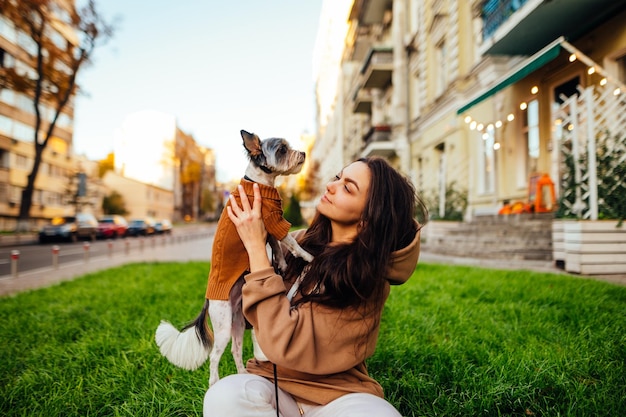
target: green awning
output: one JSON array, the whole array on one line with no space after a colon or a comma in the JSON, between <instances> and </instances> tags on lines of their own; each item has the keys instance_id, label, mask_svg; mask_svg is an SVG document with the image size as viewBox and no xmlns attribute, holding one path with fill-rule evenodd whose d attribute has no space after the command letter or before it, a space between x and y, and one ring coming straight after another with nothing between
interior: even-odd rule
<instances>
[{"instance_id":1,"label":"green awning","mask_svg":"<svg viewBox=\"0 0 626 417\"><path fill-rule=\"evenodd\" d=\"M561 43L564 39L561 37L550 44L518 65L515 69L501 79L491 88L460 108L457 112L457 115L461 114L477 104L488 98L503 89L517 82L545 65L556 58L559 54L561 49Z\"/></svg>"}]
</instances>

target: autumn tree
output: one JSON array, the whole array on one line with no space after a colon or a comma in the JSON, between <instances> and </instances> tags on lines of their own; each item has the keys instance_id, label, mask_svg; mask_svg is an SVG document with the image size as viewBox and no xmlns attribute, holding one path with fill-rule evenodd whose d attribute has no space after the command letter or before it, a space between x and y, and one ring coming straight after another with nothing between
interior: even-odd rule
<instances>
[{"instance_id":1,"label":"autumn tree","mask_svg":"<svg viewBox=\"0 0 626 417\"><path fill-rule=\"evenodd\" d=\"M35 184L42 160L42 154L54 133L57 120L70 101L78 92L76 78L79 70L89 63L96 46L112 37L112 26L105 22L98 13L93 0L87 0L83 7L77 8L73 1L41 0L0 0L0 12L6 20L12 22L18 32L32 40L30 47L20 51L19 62L27 65L15 65L0 68L0 88L5 88L23 94L31 99L34 107L34 141L35 154L31 172L28 176L26 185L22 192L18 221L18 230L24 230L28 228Z\"/></svg>"},{"instance_id":2,"label":"autumn tree","mask_svg":"<svg viewBox=\"0 0 626 417\"><path fill-rule=\"evenodd\" d=\"M105 174L109 171L114 171L115 169L115 158L114 153L109 153L106 158L98 161L98 176L99 178L103 178Z\"/></svg>"}]
</instances>

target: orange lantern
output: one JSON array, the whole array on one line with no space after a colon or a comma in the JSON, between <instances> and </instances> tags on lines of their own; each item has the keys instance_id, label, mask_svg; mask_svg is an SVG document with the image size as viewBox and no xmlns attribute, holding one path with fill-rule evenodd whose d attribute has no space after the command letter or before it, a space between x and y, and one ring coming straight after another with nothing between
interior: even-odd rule
<instances>
[{"instance_id":1,"label":"orange lantern","mask_svg":"<svg viewBox=\"0 0 626 417\"><path fill-rule=\"evenodd\" d=\"M550 212L555 210L557 205L556 201L554 184L549 175L544 173L536 182L535 200L530 202L534 207L534 211L538 213L545 212Z\"/></svg>"}]
</instances>

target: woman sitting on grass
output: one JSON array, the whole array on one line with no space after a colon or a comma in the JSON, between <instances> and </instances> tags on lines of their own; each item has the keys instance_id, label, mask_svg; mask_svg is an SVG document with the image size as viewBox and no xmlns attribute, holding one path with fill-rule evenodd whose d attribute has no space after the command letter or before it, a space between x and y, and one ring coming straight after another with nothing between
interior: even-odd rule
<instances>
[{"instance_id":1,"label":"woman sitting on grass","mask_svg":"<svg viewBox=\"0 0 626 417\"><path fill-rule=\"evenodd\" d=\"M326 191L318 204L316 216L308 230L293 232L300 245L315 257L311 264L287 254L288 268L282 277L275 272L265 250L267 232L260 216L261 198L257 185L252 206L242 193L242 208L233 199L227 213L234 223L248 253L251 268L243 288L243 308L245 317L254 327L258 344L269 361L251 358L247 364L248 374L230 375L220 380L207 391L204 400L204 416L276 416L314 415L319 416L400 416L397 410L384 399L382 386L368 375L365 360L374 354L384 304L390 292L390 285L404 283L412 274L418 261L420 244L420 226L414 218L417 208L426 220L426 209L408 180L381 158L362 158L344 168L326 187Z\"/></svg>"}]
</instances>

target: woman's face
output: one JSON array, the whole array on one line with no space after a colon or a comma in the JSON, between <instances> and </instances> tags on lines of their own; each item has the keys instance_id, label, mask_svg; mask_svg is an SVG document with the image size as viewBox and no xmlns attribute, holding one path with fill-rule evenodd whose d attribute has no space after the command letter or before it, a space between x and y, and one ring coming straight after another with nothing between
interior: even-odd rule
<instances>
[{"instance_id":1,"label":"woman's face","mask_svg":"<svg viewBox=\"0 0 626 417\"><path fill-rule=\"evenodd\" d=\"M332 181L327 184L325 193L322 197L316 209L333 222L342 226L354 226L356 231L356 226L359 222L365 206L371 179L371 173L369 167L363 162L354 162L343 169Z\"/></svg>"}]
</instances>

